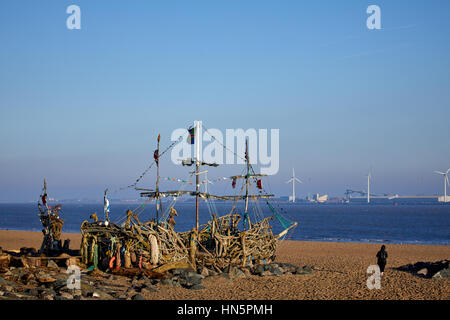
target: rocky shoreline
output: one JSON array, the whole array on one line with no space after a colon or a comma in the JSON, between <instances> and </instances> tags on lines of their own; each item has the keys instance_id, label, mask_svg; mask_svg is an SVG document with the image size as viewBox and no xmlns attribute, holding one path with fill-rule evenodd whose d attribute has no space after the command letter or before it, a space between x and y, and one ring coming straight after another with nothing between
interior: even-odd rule
<instances>
[{"instance_id":1,"label":"rocky shoreline","mask_svg":"<svg viewBox=\"0 0 450 320\"><path fill-rule=\"evenodd\" d=\"M143 273L130 277L123 276L100 271L84 269L80 273L80 289L71 289L69 285L71 280L70 267L72 262L77 261L72 257L59 257L59 264L49 258L46 266L38 266L27 263L19 267L11 266L11 264L17 265L19 261L32 260L32 257L22 257L14 259L6 259L6 254L2 253L3 263L0 270L0 300L132 300L144 300L153 293L159 292L161 288L182 288L190 290L204 290L203 280L210 283L225 281L230 283L236 279L254 276L263 277L290 275L304 275L313 273L313 268L306 266L301 267L287 263L274 263L263 265L240 267L231 267L221 273L205 268L196 271L191 268L177 268L166 271L158 278L149 278ZM5 260L9 260L9 265L5 267Z\"/></svg>"},{"instance_id":2,"label":"rocky shoreline","mask_svg":"<svg viewBox=\"0 0 450 320\"><path fill-rule=\"evenodd\" d=\"M26 231L0 231L0 247L16 252L12 266L2 269L2 259L0 254L0 300L41 300L45 299L62 300L100 300L104 299L121 300L145 299L153 300L337 300L450 300L450 278L433 276L435 262L448 261L450 256L450 246L386 244L389 255L387 266L381 282L381 290L369 290L366 283L369 276L367 272L368 266L376 264L376 254L381 244L284 241L276 252L275 264L254 266L252 270L245 268L226 270L216 274L205 270L189 270L181 267L161 272L167 276L160 278L152 278L151 274L145 277L133 272L128 272L128 276L85 270L81 267L81 291L71 290L65 285L68 278L67 266L77 263L76 256L70 263L67 257L51 260L31 256L20 258L20 247L38 247L42 240L42 233ZM71 248L80 248L80 234L66 234L62 237L71 239ZM288 265L296 266L298 272L289 271ZM421 275L423 268L427 268L427 276ZM310 266L311 274L307 268L301 266Z\"/></svg>"}]
</instances>

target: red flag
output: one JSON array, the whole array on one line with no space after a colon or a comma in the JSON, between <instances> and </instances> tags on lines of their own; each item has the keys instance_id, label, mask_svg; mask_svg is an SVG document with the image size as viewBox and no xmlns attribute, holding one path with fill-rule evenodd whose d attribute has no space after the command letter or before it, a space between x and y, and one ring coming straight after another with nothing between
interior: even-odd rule
<instances>
[{"instance_id":1,"label":"red flag","mask_svg":"<svg viewBox=\"0 0 450 320\"><path fill-rule=\"evenodd\" d=\"M43 194L45 195L41 195L43 196L41 197L43 205L47 207L47 194Z\"/></svg>"},{"instance_id":2,"label":"red flag","mask_svg":"<svg viewBox=\"0 0 450 320\"><path fill-rule=\"evenodd\" d=\"M158 142L160 142L160 133L158 136Z\"/></svg>"},{"instance_id":3,"label":"red flag","mask_svg":"<svg viewBox=\"0 0 450 320\"><path fill-rule=\"evenodd\" d=\"M257 180L257 187L258 189L262 189L262 180Z\"/></svg>"},{"instance_id":4,"label":"red flag","mask_svg":"<svg viewBox=\"0 0 450 320\"><path fill-rule=\"evenodd\" d=\"M232 187L235 188L236 184L236 178L233 178L232 183Z\"/></svg>"},{"instance_id":5,"label":"red flag","mask_svg":"<svg viewBox=\"0 0 450 320\"><path fill-rule=\"evenodd\" d=\"M158 163L159 159L159 149L157 149L156 151L155 149L154 156L155 162Z\"/></svg>"}]
</instances>

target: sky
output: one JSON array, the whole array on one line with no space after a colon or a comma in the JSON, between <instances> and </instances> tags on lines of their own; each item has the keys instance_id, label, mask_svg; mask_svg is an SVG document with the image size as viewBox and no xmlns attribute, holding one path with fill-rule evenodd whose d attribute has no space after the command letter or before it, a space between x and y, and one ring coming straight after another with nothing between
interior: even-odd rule
<instances>
[{"instance_id":1,"label":"sky","mask_svg":"<svg viewBox=\"0 0 450 320\"><path fill-rule=\"evenodd\" d=\"M169 145L172 130L189 126L195 120L202 120L205 127L221 129L280 129L280 168L277 174L264 179L264 184L271 193L287 195L292 187L284 182L289 179L293 166L304 183L297 186L297 196L317 193L342 196L347 188L366 190L366 174L372 172L372 193L410 194L443 194L443 180L434 170L447 170L450 166L450 1L359 1L355 0L283 1L115 1L51 0L45 1L1 0L0 5L0 202L35 201L40 194L43 178L48 179L50 195L58 199L77 198L102 198L104 189L116 190L134 182L152 161L157 135L161 134L162 149ZM69 30L66 25L68 5L77 4L81 10L81 30ZM376 4L381 9L381 30L369 30L366 25L368 6ZM189 169L173 165L168 157L161 162L161 175L185 178ZM242 165L226 165L208 172L208 179L242 172ZM138 186L154 187L155 171L151 169ZM114 192L114 198L131 198L139 196L134 189ZM212 193L231 192L229 182L210 186ZM162 188L174 189L174 182L162 182Z\"/></svg>"}]
</instances>

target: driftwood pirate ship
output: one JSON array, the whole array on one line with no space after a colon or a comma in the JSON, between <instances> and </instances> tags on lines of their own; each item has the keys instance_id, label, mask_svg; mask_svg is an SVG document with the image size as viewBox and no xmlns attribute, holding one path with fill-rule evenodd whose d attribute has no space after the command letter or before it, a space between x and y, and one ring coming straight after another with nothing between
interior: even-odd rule
<instances>
[{"instance_id":1,"label":"driftwood pirate ship","mask_svg":"<svg viewBox=\"0 0 450 320\"><path fill-rule=\"evenodd\" d=\"M138 217L143 209L139 208L134 211L128 210L120 225L109 220L109 204L106 190L104 201L105 221L99 221L96 214L92 215L93 222L84 221L81 227L82 238L81 251L83 263L94 268L108 269L112 271L127 270L146 270L161 271L172 267L189 266L195 269L206 267L220 271L231 266L264 263L270 263L274 258L275 251L280 241L297 223L284 218L267 200L274 196L263 191L261 178L265 175L255 173L250 163L248 151L248 142L246 142L245 162L246 168L243 174L230 177L234 188L238 180L243 181L239 194L230 196L216 195L200 191L200 175L208 171L200 172L202 166L217 167L215 163L206 163L200 160L198 143L196 143L196 158L182 160L184 166L194 166L195 170L191 173L195 178L195 190L161 191L159 187L160 178L159 171L159 161L169 148L160 154L160 136L158 136L153 162L144 174L155 164L157 168L156 188L154 190L137 188L141 192L140 196L156 203L156 215L151 221L141 222ZM174 207L177 198L184 195L195 197L196 215L195 227L191 231L179 232L174 231L175 218L178 214ZM263 198L273 214L271 217L263 217L261 209L255 219L249 219L249 201L256 202ZM233 201L231 211L226 215L218 217L214 205L210 204L215 200ZM199 204L201 198L206 202L210 211L210 219L205 225L199 226ZM191 145L198 141L201 122L197 121L193 127L189 129ZM285 229L277 236L272 233L271 222L275 217ZM173 198L172 203L164 210L161 198ZM240 213L236 206L239 201L244 201L244 209ZM252 193L253 184L257 184L258 194ZM133 186L140 180L141 176Z\"/></svg>"}]
</instances>

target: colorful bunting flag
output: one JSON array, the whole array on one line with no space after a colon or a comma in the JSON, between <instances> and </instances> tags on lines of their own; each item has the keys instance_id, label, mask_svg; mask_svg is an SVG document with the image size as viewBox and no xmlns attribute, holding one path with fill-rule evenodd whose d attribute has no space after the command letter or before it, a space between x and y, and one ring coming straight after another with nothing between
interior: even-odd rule
<instances>
[{"instance_id":1,"label":"colorful bunting flag","mask_svg":"<svg viewBox=\"0 0 450 320\"><path fill-rule=\"evenodd\" d=\"M195 142L195 128L193 127L189 129L188 128L189 135L187 141L190 144L194 144Z\"/></svg>"}]
</instances>

